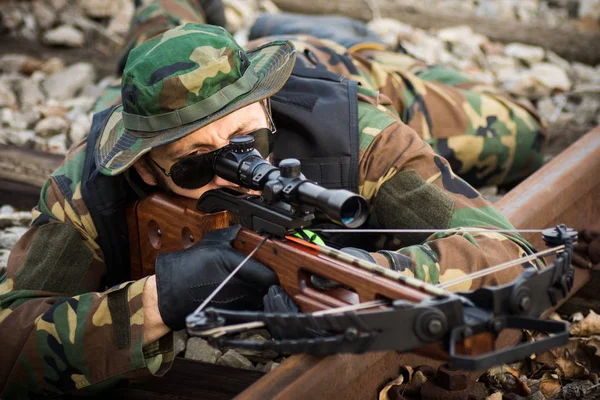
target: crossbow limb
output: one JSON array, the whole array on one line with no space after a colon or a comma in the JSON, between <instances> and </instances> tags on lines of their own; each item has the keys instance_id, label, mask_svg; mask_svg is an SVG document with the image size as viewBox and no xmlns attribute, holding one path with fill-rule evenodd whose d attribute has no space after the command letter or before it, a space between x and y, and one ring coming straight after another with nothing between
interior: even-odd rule
<instances>
[{"instance_id":1,"label":"crossbow limb","mask_svg":"<svg viewBox=\"0 0 600 400\"><path fill-rule=\"evenodd\" d=\"M366 207L354 196L309 185L299 171L299 163L288 160L283 169L274 168L259 156L252 156L252 147L238 144L217 158L215 169L222 177L252 189L264 190L262 196L243 194L224 189L207 192L198 203L198 208L211 212L225 209L240 214L242 227L233 245L243 254L255 253L253 258L275 271L285 292L297 303L303 312L298 314L230 311L211 308L191 314L186 320L190 334L202 336L224 345L290 353L332 354L345 352L358 353L369 351L394 350L406 352L439 342L455 369L482 369L565 344L568 340L567 323L537 319L542 313L567 295L573 284L571 258L576 232L563 226L544 231L544 238L558 255L554 261L541 271L530 266L514 281L501 286L481 288L471 292L453 293L443 288L420 281L330 248L302 241L289 234L310 224L314 207L320 208L336 221L351 227L359 226L364 219L356 210ZM526 329L546 332L552 335L542 340L498 351L493 348L494 340L503 329ZM240 341L227 336L232 332L264 325L274 334L275 339L262 342ZM320 290L311 283L313 274L340 283L335 289ZM358 310L358 303L381 301L374 309ZM265 242L264 234L272 235ZM265 244L256 250L259 241Z\"/></svg>"}]
</instances>

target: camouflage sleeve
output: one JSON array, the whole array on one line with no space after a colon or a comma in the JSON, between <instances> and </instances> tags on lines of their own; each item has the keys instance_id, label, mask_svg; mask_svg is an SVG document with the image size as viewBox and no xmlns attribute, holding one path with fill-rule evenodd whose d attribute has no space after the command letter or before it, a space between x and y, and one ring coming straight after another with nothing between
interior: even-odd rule
<instances>
[{"instance_id":1,"label":"camouflage sleeve","mask_svg":"<svg viewBox=\"0 0 600 400\"><path fill-rule=\"evenodd\" d=\"M437 154L409 127L384 108L389 101L385 96L366 97L366 89L360 89L359 116L360 138L359 189L361 194L369 200L375 222L380 228L395 229L439 229L468 227L513 229L507 219L466 182L454 174L448 162ZM412 266L403 273L434 283L444 282L502 262L514 259L532 251L528 243L516 234L500 234L492 232L470 233L465 230L459 233L417 234L396 234L381 238L379 248L397 251L411 258ZM463 290L505 282L514 278L522 271L521 266L498 274L487 276L454 288Z\"/></svg>"},{"instance_id":2,"label":"camouflage sleeve","mask_svg":"<svg viewBox=\"0 0 600 400\"><path fill-rule=\"evenodd\" d=\"M144 317L142 295L146 279L124 283L103 292L102 278L106 271L101 250L95 241L94 225L80 198L78 184L73 182L73 198L66 200L56 182L57 176L53 176L44 187L38 210L35 211L37 225L30 228L11 251L6 271L0 278L0 335L3 347L2 361L0 365L0 388L3 398L27 398L41 394L59 394L81 389L87 391L101 390L123 379L136 379L153 374L163 374L169 368L173 355L171 333L151 345L143 346ZM78 152L58 170L66 174L76 161Z\"/></svg>"}]
</instances>

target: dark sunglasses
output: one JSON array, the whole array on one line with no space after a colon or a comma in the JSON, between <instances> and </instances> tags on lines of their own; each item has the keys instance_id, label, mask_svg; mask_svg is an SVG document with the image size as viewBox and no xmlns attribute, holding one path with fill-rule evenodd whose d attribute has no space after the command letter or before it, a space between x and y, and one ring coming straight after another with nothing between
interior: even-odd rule
<instances>
[{"instance_id":1,"label":"dark sunglasses","mask_svg":"<svg viewBox=\"0 0 600 400\"><path fill-rule=\"evenodd\" d=\"M171 178L174 184L185 189L196 189L204 186L211 182L215 176L214 165L215 159L221 151L228 146L206 153L197 155L193 155L183 158L173 165L168 172L149 156L149 158L166 176ZM270 152L270 143L273 139L273 134L277 131L267 128L262 128L247 134L254 137L255 141L255 149L265 158ZM271 126L274 126L271 119Z\"/></svg>"}]
</instances>

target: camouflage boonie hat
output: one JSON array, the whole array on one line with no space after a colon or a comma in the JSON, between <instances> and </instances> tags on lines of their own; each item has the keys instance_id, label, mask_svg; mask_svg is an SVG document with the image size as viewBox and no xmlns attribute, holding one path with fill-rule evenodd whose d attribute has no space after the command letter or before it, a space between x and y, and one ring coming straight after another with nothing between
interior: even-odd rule
<instances>
[{"instance_id":1,"label":"camouflage boonie hat","mask_svg":"<svg viewBox=\"0 0 600 400\"><path fill-rule=\"evenodd\" d=\"M138 46L130 52L121 82L122 105L116 108L110 116L96 145L96 164L102 174L111 176L119 174L128 168L138 159L153 148L173 142L243 107L275 94L286 82L294 65L294 47L289 41L277 41L269 43L247 54L228 32L221 27L188 23L169 30Z\"/></svg>"}]
</instances>

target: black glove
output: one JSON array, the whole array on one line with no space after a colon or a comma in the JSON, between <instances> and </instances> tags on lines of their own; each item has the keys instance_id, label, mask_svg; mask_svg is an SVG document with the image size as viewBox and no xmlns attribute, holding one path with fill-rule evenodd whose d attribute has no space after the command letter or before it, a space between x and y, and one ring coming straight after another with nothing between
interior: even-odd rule
<instances>
[{"instance_id":1,"label":"black glove","mask_svg":"<svg viewBox=\"0 0 600 400\"><path fill-rule=\"evenodd\" d=\"M170 253L163 253L158 256L155 265L158 296L158 305L161 316L166 325L173 330L179 330L185 328L185 318L199 306L245 257L230 246L241 227L236 226L209 232L195 245L187 249ZM209 306L237 310L256 310L262 308L264 296L270 286L278 284L278 279L275 272L254 260L250 259L210 302Z\"/></svg>"},{"instance_id":2,"label":"black glove","mask_svg":"<svg viewBox=\"0 0 600 400\"><path fill-rule=\"evenodd\" d=\"M330 279L322 277L313 273L310 278L312 283L316 288L324 290L329 289L341 287L343 286L339 283ZM371 262L375 263L375 259L365 250L353 247L345 247L340 249L340 251L361 259Z\"/></svg>"},{"instance_id":3,"label":"black glove","mask_svg":"<svg viewBox=\"0 0 600 400\"><path fill-rule=\"evenodd\" d=\"M264 304L264 311L270 313L298 314L300 311L298 307L290 296L288 296L280 286L272 286L269 289L263 300ZM325 335L326 332L303 326L299 326L295 324L288 324L284 326L276 325L270 327L270 332L274 339L290 339L311 336L316 337Z\"/></svg>"},{"instance_id":4,"label":"black glove","mask_svg":"<svg viewBox=\"0 0 600 400\"><path fill-rule=\"evenodd\" d=\"M267 293L263 299L264 307L264 311L268 313L281 313L296 314L300 312L297 306L290 296L287 295L283 289L279 286L273 286L269 288Z\"/></svg>"},{"instance_id":5,"label":"black glove","mask_svg":"<svg viewBox=\"0 0 600 400\"><path fill-rule=\"evenodd\" d=\"M386 250L380 250L376 253L384 255L387 259L389 263L392 270L402 272L400 271L408 270L414 273L414 269L412 259L405 255L398 253L394 251Z\"/></svg>"},{"instance_id":6,"label":"black glove","mask_svg":"<svg viewBox=\"0 0 600 400\"><path fill-rule=\"evenodd\" d=\"M403 271L407 269L413 273L413 264L411 258L407 256L393 251L387 250L379 250L376 254L381 254L387 258L390 268L395 271ZM372 255L368 252L362 249L351 247L341 248L341 251L370 262L376 263L376 261Z\"/></svg>"}]
</instances>

